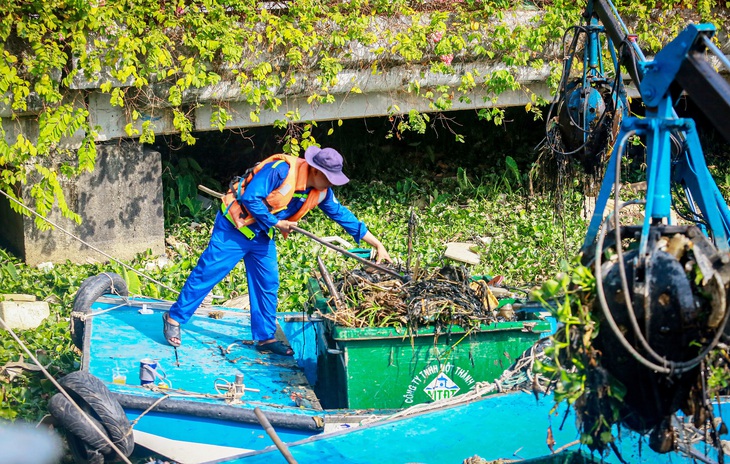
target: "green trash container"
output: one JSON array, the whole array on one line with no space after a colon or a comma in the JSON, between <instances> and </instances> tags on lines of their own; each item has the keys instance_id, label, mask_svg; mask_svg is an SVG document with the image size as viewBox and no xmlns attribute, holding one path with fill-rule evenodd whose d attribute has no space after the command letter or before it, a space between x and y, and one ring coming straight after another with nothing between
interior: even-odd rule
<instances>
[{"instance_id":1,"label":"green trash container","mask_svg":"<svg viewBox=\"0 0 730 464\"><path fill-rule=\"evenodd\" d=\"M471 390L479 382L493 382L526 350L538 340L541 334L550 330L550 322L536 320L532 321L501 322L484 325L470 332L457 325L450 326L447 331L437 334L434 326L424 326L411 333L407 328L350 328L337 326L328 321L325 325L325 336L319 339L328 346L321 347L320 354L328 359L320 360L322 365L330 367L321 372L318 380L339 398L339 407L355 409L396 409L456 396ZM310 279L308 286L315 307L322 312L330 311L316 279Z\"/></svg>"}]
</instances>

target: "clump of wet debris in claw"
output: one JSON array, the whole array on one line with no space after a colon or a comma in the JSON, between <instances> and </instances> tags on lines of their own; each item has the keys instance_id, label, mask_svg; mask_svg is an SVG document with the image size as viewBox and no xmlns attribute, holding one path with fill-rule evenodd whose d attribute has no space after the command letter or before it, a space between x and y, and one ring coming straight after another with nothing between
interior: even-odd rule
<instances>
[{"instance_id":1,"label":"clump of wet debris in claw","mask_svg":"<svg viewBox=\"0 0 730 464\"><path fill-rule=\"evenodd\" d=\"M346 271L333 280L333 293L330 297L331 312L322 315L340 326L357 328L366 327L407 327L413 329L423 326L435 326L437 333L455 324L468 329L495 322L515 319L514 312L508 307L499 308L499 302L484 279L473 279L464 266L446 266L432 271L421 270L409 275L410 279L399 279L380 271L362 268ZM394 270L405 275L404 270L394 266Z\"/></svg>"}]
</instances>

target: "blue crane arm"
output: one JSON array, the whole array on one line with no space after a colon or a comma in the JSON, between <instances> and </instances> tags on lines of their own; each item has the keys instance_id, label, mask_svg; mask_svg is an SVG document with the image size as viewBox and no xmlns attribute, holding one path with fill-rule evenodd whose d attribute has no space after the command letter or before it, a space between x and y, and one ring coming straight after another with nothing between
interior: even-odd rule
<instances>
[{"instance_id":1,"label":"blue crane arm","mask_svg":"<svg viewBox=\"0 0 730 464\"><path fill-rule=\"evenodd\" d=\"M592 269L596 282L594 298L586 303L601 324L594 341L599 357L599 374L585 377L599 379L607 373L626 388L616 419L632 430L649 435L649 447L662 454L677 449L671 418L681 405L690 405L695 423L707 414L709 401L694 391L704 378L703 364L712 350L730 338L730 211L708 169L693 119L678 117L673 106L685 92L707 116L723 136L730 141L730 86L706 58L709 50L730 70L730 63L711 41L715 28L711 25L691 25L647 62L608 0L587 0L584 53L594 57L599 31L604 32L616 49L608 48L613 57L618 50L618 63L628 71L639 90L646 109L645 117L622 117L616 137L589 138L586 132L602 119L584 116L599 113L610 100L594 98L600 79L587 80L585 66L583 81L565 87L562 99L565 117L557 122L562 131L566 121L571 125L561 133L566 139L572 129L585 140L598 142L590 146L587 142L562 154L569 155L580 150L601 154L613 144L581 253L581 262ZM645 146L646 193L644 198L622 202L622 163L631 141L639 138ZM643 203L643 224L622 223L621 208ZM586 388L585 404L600 404L600 385ZM584 433L592 434L601 428L589 413L582 417ZM692 224L672 225L672 209ZM604 215L610 196L615 196L612 214ZM621 93L621 75L617 75L612 91Z\"/></svg>"},{"instance_id":2,"label":"blue crane arm","mask_svg":"<svg viewBox=\"0 0 730 464\"><path fill-rule=\"evenodd\" d=\"M645 58L643 53L634 39L633 35L629 33L627 28L621 19L612 3L606 0L594 0L588 2L587 9L587 15L594 11L604 28L607 35L620 52L619 61L626 69L632 80L637 86L642 81L643 73L640 63L644 62Z\"/></svg>"},{"instance_id":3,"label":"blue crane arm","mask_svg":"<svg viewBox=\"0 0 730 464\"><path fill-rule=\"evenodd\" d=\"M642 61L643 76L639 89L647 111L644 119L630 118L623 120L621 132L617 138L619 142L629 133L646 136L647 153L647 176L646 215L640 246L642 255L646 252L647 238L651 225L657 221L668 218L672 200L671 183L683 185L691 203L698 206L692 211L710 232L718 248L723 251L729 251L728 238L730 234L730 212L707 168L693 121L677 118L672 105L684 91L692 99L725 138L730 142L730 86L705 58L706 49L714 52L722 62L728 61L710 41L716 29L710 24L689 26L655 56L653 61ZM589 225L583 247L584 251L594 243L602 222L603 209L616 181L613 166L618 163L625 147L619 144L611 157L597 202L597 209ZM672 161L672 133L683 145L683 153L679 158Z\"/></svg>"},{"instance_id":4,"label":"blue crane arm","mask_svg":"<svg viewBox=\"0 0 730 464\"><path fill-rule=\"evenodd\" d=\"M646 106L654 108L663 104L666 97L675 102L683 90L694 101L721 134L730 142L730 85L713 67L705 56L706 49L710 51L730 69L730 63L711 41L716 29L710 24L690 25L656 55L653 61L643 64L645 76L640 85L640 92Z\"/></svg>"}]
</instances>

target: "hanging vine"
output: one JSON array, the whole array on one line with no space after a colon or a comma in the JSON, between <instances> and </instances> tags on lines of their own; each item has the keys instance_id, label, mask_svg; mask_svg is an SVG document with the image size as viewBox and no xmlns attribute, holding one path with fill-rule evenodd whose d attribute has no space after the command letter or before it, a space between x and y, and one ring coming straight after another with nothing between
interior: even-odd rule
<instances>
[{"instance_id":1,"label":"hanging vine","mask_svg":"<svg viewBox=\"0 0 730 464\"><path fill-rule=\"evenodd\" d=\"M535 2L462 0L297 0L274 2L239 0L10 0L0 7L0 89L3 124L0 128L0 189L47 215L55 203L65 216L80 222L80 217L65 204L61 183L95 167L97 128L89 118L88 91L107 93L111 105L125 109L125 133L151 144L159 130L149 112L172 109L172 124L185 143L195 144L193 113L203 102L202 92L220 84L234 84L238 94L205 98L211 108L209 128L224 130L235 115L256 123L264 110L281 115L276 124L281 127L299 124L300 108L282 110L283 97L302 94L310 107L336 103L335 95L362 93L357 83L343 80L344 70L356 70L379 74L397 65L419 70L402 88L428 102L430 112L448 112L456 101L468 101L475 92L488 103L506 91L526 91L531 103L525 108L539 116L543 100L520 85L517 76L521 67L559 69L556 45L566 27L577 22L584 4L561 0ZM616 2L620 12L631 12L642 44L650 51L659 47L686 23L687 15L656 15L658 10L685 10L693 19L718 21L713 0L650 1L626 0ZM391 107L395 133L408 130L421 132L432 119L413 108ZM293 153L315 142L307 127L287 132L286 149ZM424 88L418 75L424 72L457 77L456 83ZM251 108L249 115L230 114L229 98L246 102ZM479 111L481 117L500 125L504 115L498 107ZM478 60L491 60L500 68L485 75L472 65ZM649 26L655 16L660 19L660 27ZM26 195L22 184L34 184Z\"/></svg>"}]
</instances>

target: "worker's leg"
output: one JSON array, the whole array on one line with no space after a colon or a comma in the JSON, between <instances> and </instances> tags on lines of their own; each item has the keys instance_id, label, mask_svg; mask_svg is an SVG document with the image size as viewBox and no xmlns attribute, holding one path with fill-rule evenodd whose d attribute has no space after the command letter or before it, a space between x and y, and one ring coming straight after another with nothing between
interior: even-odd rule
<instances>
[{"instance_id":1,"label":"worker's leg","mask_svg":"<svg viewBox=\"0 0 730 464\"><path fill-rule=\"evenodd\" d=\"M252 337L255 340L261 341L273 339L276 329L276 311L278 303L279 275L276 246L274 241L264 236L260 236L252 241L250 251L244 255L248 284L250 304Z\"/></svg>"},{"instance_id":2,"label":"worker's leg","mask_svg":"<svg viewBox=\"0 0 730 464\"><path fill-rule=\"evenodd\" d=\"M201 255L195 267L187 279L176 302L171 306L169 314L171 318L180 323L186 323L208 294L235 266L241 259L251 242L242 233L235 229L229 221L219 213L216 218L212 234L207 248Z\"/></svg>"}]
</instances>

